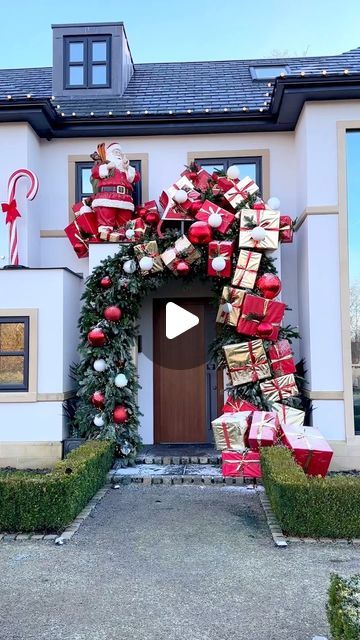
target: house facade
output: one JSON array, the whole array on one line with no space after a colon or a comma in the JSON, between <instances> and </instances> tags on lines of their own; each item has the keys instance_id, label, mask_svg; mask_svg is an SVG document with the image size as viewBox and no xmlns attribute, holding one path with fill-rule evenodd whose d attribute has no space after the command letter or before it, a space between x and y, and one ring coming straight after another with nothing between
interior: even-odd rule
<instances>
[{"instance_id":1,"label":"house facade","mask_svg":"<svg viewBox=\"0 0 360 640\"><path fill-rule=\"evenodd\" d=\"M89 258L78 259L63 230L72 219L71 205L89 193L90 156L98 143L119 140L132 165L142 173L135 197L138 203L153 199L176 180L185 166L194 160L209 170L238 165L242 175L248 175L260 185L263 200L275 195L281 200L281 212L297 219L294 244L285 244L276 252L277 266L283 285L282 294L289 306L285 322L299 327L302 338L294 347L296 359L305 358L313 424L319 427L334 449L333 468L360 469L360 445L358 359L357 292L360 265L357 257L359 229L356 213L360 160L360 49L334 56L273 60L251 60L193 63L134 64L123 24L53 25L54 56L53 68L0 70L0 190L2 202L7 201L7 179L15 169L28 168L38 175L40 187L35 200L26 199L27 184L19 182L16 197L21 215L18 225L20 263L27 269L0 269L0 466L48 466L61 456L62 442L68 433L62 403L74 393L69 367L75 361L78 340L77 323L85 279L104 257L115 254L119 245L108 243L90 245ZM135 357L140 380L141 435L144 443L208 442L210 421L218 411L223 383L204 355L214 332L213 312L209 304L210 288L201 283L188 289L175 282L145 300L140 318L140 339ZM171 416L172 400L183 390L186 348L173 355L177 362L166 384L159 381L158 361L162 346L163 302L176 299L202 318L202 341L194 340L202 370L189 369L186 398L175 425L169 418L164 429L164 415ZM0 216L0 266L8 264L8 231L4 216Z\"/></svg>"}]
</instances>

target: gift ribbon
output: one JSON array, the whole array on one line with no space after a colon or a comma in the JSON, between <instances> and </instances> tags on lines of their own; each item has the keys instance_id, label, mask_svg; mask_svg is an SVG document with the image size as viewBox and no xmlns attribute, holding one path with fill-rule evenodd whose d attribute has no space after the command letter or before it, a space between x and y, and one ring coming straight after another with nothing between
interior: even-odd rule
<instances>
[{"instance_id":1,"label":"gift ribbon","mask_svg":"<svg viewBox=\"0 0 360 640\"><path fill-rule=\"evenodd\" d=\"M243 199L246 199L248 195L248 191L250 187L254 185L257 186L255 182L254 181L250 179L250 181L240 188L236 185L234 184L232 188L225 194L228 201L231 202L240 195ZM241 180L240 185L242 181Z\"/></svg>"},{"instance_id":2,"label":"gift ribbon","mask_svg":"<svg viewBox=\"0 0 360 640\"><path fill-rule=\"evenodd\" d=\"M253 423L252 421L251 428L256 426L257 430L257 434L256 437L257 441L261 441L264 428L266 427L270 429L271 429L275 434L277 430L276 427L273 423L274 422L274 418L275 417L271 416L270 417L262 419L258 422Z\"/></svg>"},{"instance_id":3,"label":"gift ribbon","mask_svg":"<svg viewBox=\"0 0 360 640\"><path fill-rule=\"evenodd\" d=\"M261 210L253 210L253 214L255 212L256 222L255 226L264 228L267 232L279 232L281 227L277 227L273 228L274 227L268 228L267 226L271 220L261 220ZM251 238L255 249L259 244L265 240L261 240L257 241ZM246 231L250 231L252 230L247 227L240 227L240 232Z\"/></svg>"},{"instance_id":4,"label":"gift ribbon","mask_svg":"<svg viewBox=\"0 0 360 640\"><path fill-rule=\"evenodd\" d=\"M226 259L230 258L232 254L228 245L224 245L223 241L218 241L216 245L214 246L209 246L209 258L212 259L220 256L225 258ZM223 252L222 249L226 249Z\"/></svg>"},{"instance_id":5,"label":"gift ribbon","mask_svg":"<svg viewBox=\"0 0 360 640\"><path fill-rule=\"evenodd\" d=\"M263 383L263 391L264 395L268 394L270 400L275 400L279 399L281 401L294 394L292 392L295 387L295 383L290 382L281 386L276 378L272 380ZM273 387L278 393L278 397L272 398L274 391ZM285 395L284 396L283 392L289 391L289 394ZM271 387L266 390L266 386Z\"/></svg>"},{"instance_id":6,"label":"gift ribbon","mask_svg":"<svg viewBox=\"0 0 360 640\"><path fill-rule=\"evenodd\" d=\"M237 466L235 470L237 472L243 471L242 470L246 463L247 464L260 464L260 461L257 459L247 459L244 457L241 461L235 460L223 460L223 463L228 464L233 464L237 465Z\"/></svg>"},{"instance_id":7,"label":"gift ribbon","mask_svg":"<svg viewBox=\"0 0 360 640\"><path fill-rule=\"evenodd\" d=\"M231 444L229 436L227 429L227 424L224 422L222 422L221 426L225 442L227 450L231 448Z\"/></svg>"},{"instance_id":8,"label":"gift ribbon","mask_svg":"<svg viewBox=\"0 0 360 640\"><path fill-rule=\"evenodd\" d=\"M252 382L255 382L259 380L258 374L255 367L259 367L264 364L267 364L267 360L265 355L260 355L257 362L253 350L252 342L248 342L248 352L250 359L250 363L247 364L240 367L229 367L230 374L231 373L246 370L248 370L250 366L252 369Z\"/></svg>"},{"instance_id":9,"label":"gift ribbon","mask_svg":"<svg viewBox=\"0 0 360 640\"><path fill-rule=\"evenodd\" d=\"M253 256L256 255L254 252L247 252L246 251L247 255L244 266L241 266L240 261L242 257L241 253L240 251L239 260L235 270L234 281L238 286L240 286L244 277L246 273L253 273L257 274L258 270L259 269L249 269L248 267ZM238 271L242 272L241 276L238 273Z\"/></svg>"}]
</instances>

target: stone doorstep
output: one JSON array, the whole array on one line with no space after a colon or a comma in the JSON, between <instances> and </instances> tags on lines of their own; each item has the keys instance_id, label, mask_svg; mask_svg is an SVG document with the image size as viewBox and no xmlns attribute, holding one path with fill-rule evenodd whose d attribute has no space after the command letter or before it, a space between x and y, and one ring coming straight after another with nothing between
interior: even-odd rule
<instances>
[{"instance_id":1,"label":"stone doorstep","mask_svg":"<svg viewBox=\"0 0 360 640\"><path fill-rule=\"evenodd\" d=\"M135 459L136 464L159 465L168 465L193 464L201 464L205 465L212 464L220 464L221 460L221 454L211 454L213 455L189 456L162 456L140 455Z\"/></svg>"},{"instance_id":2,"label":"stone doorstep","mask_svg":"<svg viewBox=\"0 0 360 640\"><path fill-rule=\"evenodd\" d=\"M61 545L71 540L71 539L85 520L92 512L108 491L111 485L108 483L98 491L80 513L76 517L73 522L70 523L61 534L31 534L33 533L23 534L20 533L16 534L0 533L0 542L21 541L51 541Z\"/></svg>"}]
</instances>

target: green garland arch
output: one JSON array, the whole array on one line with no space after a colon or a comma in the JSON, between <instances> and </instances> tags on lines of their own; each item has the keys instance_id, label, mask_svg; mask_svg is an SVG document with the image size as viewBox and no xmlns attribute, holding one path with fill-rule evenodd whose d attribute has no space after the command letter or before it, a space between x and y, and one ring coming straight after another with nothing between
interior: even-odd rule
<instances>
[{"instance_id":1,"label":"green garland arch","mask_svg":"<svg viewBox=\"0 0 360 640\"><path fill-rule=\"evenodd\" d=\"M166 267L157 274L142 275L138 268L131 276L123 271L123 262L134 259L134 242L121 245L117 254L104 260L92 273L87 280L82 300L83 304L79 322L80 336L80 363L73 368L78 385L76 413L73 422L74 434L86 438L109 439L116 442L117 455L124 465L133 464L141 442L139 434L139 408L137 402L139 383L137 372L131 354L137 339L139 311L144 298L170 280L181 279L188 288L194 280L211 281L214 306L218 307L223 287L231 284L231 278L211 277L207 275L207 246L197 246L201 253L201 258L190 266L190 272L185 276L175 275ZM216 338L209 353L219 367L225 366L223 346L250 340L248 336L241 336L231 325L221 324ZM262 409L268 409L272 406L260 394L259 383L249 383L240 386L228 387L234 397L241 397ZM160 253L172 245L183 234L176 230L169 230L160 238L154 228L148 228L141 242L157 241ZM105 396L105 405L101 412L104 423L102 427L95 427L94 416L100 412L92 404L91 399L93 392L101 390ZM90 346L87 338L88 332L96 326L101 327L107 336L107 343L101 347ZM221 240L237 240L239 231L239 220L235 219L234 223L225 235L214 231L213 238ZM103 315L104 309L112 305L120 306L123 314L119 322L108 322ZM128 419L122 424L115 424L112 416L115 405L122 405L128 411ZM259 275L266 272L277 273L273 259L262 253ZM286 404L296 408L309 409L306 398L301 395L287 399ZM281 327L279 338L295 339L300 336L294 327ZM94 359L104 358L108 366L104 372L96 372L93 367ZM121 372L126 376L129 384L119 389L114 382L115 376ZM296 378L300 391L305 387L301 365ZM111 287L103 288L99 282L105 275L111 279ZM255 196L250 196L241 206L251 207L255 200ZM211 193L206 192L201 198L217 200ZM232 272L235 268L237 255L233 255ZM260 296L256 289L248 292ZM264 341L265 348L271 344Z\"/></svg>"}]
</instances>

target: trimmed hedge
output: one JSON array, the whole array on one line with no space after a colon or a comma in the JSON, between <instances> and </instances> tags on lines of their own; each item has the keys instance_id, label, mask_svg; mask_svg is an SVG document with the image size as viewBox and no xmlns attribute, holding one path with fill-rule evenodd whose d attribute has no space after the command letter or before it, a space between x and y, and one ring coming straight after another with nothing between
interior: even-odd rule
<instances>
[{"instance_id":1,"label":"trimmed hedge","mask_svg":"<svg viewBox=\"0 0 360 640\"><path fill-rule=\"evenodd\" d=\"M114 453L114 444L104 441L89 441L69 454L65 459L57 463L53 470L45 474L19 471L0 472L0 532L58 532L64 529L78 514L100 487L105 483L107 473L112 464Z\"/></svg>"},{"instance_id":2,"label":"trimmed hedge","mask_svg":"<svg viewBox=\"0 0 360 640\"><path fill-rule=\"evenodd\" d=\"M283 530L288 534L296 536L342 538L360 538L360 476L307 477L301 467L295 463L290 450L283 447L268 447L261 450L261 460L264 485L273 510L277 517Z\"/></svg>"},{"instance_id":3,"label":"trimmed hedge","mask_svg":"<svg viewBox=\"0 0 360 640\"><path fill-rule=\"evenodd\" d=\"M343 578L336 574L332 574L328 596L327 613L329 623L333 640L359 640L360 636L360 574L355 575L348 579Z\"/></svg>"}]
</instances>

